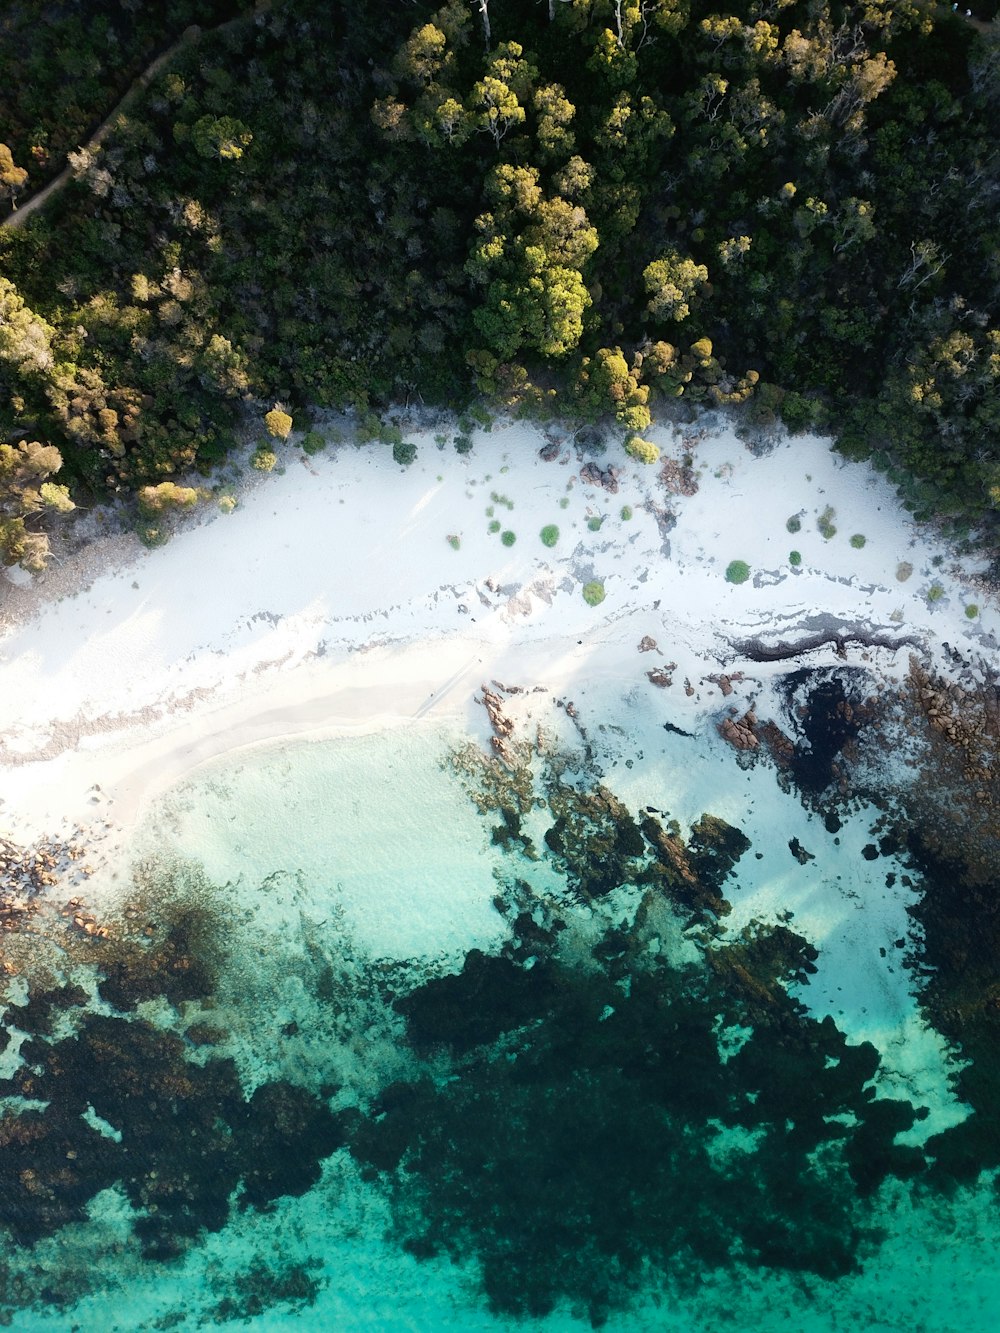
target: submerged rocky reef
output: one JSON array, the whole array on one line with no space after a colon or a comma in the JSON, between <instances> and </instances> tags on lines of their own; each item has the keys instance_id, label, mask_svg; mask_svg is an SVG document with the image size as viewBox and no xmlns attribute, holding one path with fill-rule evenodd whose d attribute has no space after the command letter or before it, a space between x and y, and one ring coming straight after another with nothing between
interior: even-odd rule
<instances>
[{"instance_id":1,"label":"submerged rocky reef","mask_svg":"<svg viewBox=\"0 0 1000 1333\"><path fill-rule=\"evenodd\" d=\"M926 1107L886 1092L882 1053L803 1002L821 955L788 915L730 925L743 867L760 854L743 830L708 809L686 829L660 806L629 807L602 773L589 739L581 751L538 734L530 743L504 723L504 746L487 755L470 742L446 760L488 822L499 859L494 905L505 926L500 943L443 963L372 959L354 952L336 922L293 922L260 968L296 970L304 1001L292 1018L255 973L253 932L230 888L167 856L139 867L129 891L98 917L79 895L64 903L47 881L18 886L31 904L4 920L5 1005L0 1033L0 1223L8 1238L0 1301L7 1315L26 1304L68 1305L81 1293L47 1269L44 1281L24 1279L45 1241L70 1229L85 1252L94 1201L109 1189L126 1205L135 1261L168 1266L238 1216L311 1191L334 1156L385 1203L391 1239L412 1256L474 1265L488 1307L505 1316L537 1318L562 1305L598 1327L651 1285L691 1292L713 1269L778 1270L832 1282L878 1261L881 1189L889 1179L945 1194L1000 1166L996 894L981 826L964 861L960 842L915 821L921 783L891 801L871 786L871 754L900 699L875 705L866 674L848 671L788 679L788 715L750 728L763 741L732 761L770 764L816 813L830 843L867 786L876 830L862 862L892 854L922 890L907 951L926 1019L955 1049L954 1091L972 1109L965 1121L921 1136ZM321 1265L262 1254L248 1262L211 1308L216 1322L311 1304L322 1287ZM918 747L948 742L939 707L928 722L927 681L913 685L925 708L907 712ZM242 1025L269 1059L248 1063L235 1030ZM792 838L788 852L807 873L815 854Z\"/></svg>"}]
</instances>

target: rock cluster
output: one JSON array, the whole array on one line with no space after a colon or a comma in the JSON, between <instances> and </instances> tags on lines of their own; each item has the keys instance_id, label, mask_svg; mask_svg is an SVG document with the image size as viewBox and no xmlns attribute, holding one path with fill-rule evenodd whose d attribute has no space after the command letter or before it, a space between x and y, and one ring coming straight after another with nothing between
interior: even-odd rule
<instances>
[{"instance_id":1,"label":"rock cluster","mask_svg":"<svg viewBox=\"0 0 1000 1333\"><path fill-rule=\"evenodd\" d=\"M504 701L499 694L492 691L484 684L482 688L482 701L486 709L494 734L491 739L492 746L499 758L510 767L515 767L515 761L510 742L514 729L514 723L503 711Z\"/></svg>"},{"instance_id":2,"label":"rock cluster","mask_svg":"<svg viewBox=\"0 0 1000 1333\"><path fill-rule=\"evenodd\" d=\"M728 717L718 724L718 730L721 736L738 750L747 751L758 749L760 742L756 732L757 720L754 710L750 709L741 717Z\"/></svg>"},{"instance_id":3,"label":"rock cluster","mask_svg":"<svg viewBox=\"0 0 1000 1333\"><path fill-rule=\"evenodd\" d=\"M79 849L51 840L42 841L29 847L21 847L8 839L0 837L0 882L7 893L25 892L36 893L56 882L59 871L65 868L67 859L75 859L83 853Z\"/></svg>"},{"instance_id":4,"label":"rock cluster","mask_svg":"<svg viewBox=\"0 0 1000 1333\"><path fill-rule=\"evenodd\" d=\"M603 470L594 462L588 462L580 471L580 480L602 487L612 494L616 494L619 489L618 477L619 469L612 465Z\"/></svg>"}]
</instances>

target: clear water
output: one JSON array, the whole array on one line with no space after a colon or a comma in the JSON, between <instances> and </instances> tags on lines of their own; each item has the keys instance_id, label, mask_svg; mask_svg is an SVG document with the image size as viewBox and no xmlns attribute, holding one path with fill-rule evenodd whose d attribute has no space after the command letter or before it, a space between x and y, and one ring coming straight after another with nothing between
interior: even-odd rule
<instances>
[{"instance_id":1,"label":"clear water","mask_svg":"<svg viewBox=\"0 0 1000 1333\"><path fill-rule=\"evenodd\" d=\"M957 1064L922 1016L893 940L908 931L908 893L885 882L901 869L891 857L864 860L874 812L857 810L834 835L764 768L745 771L711 738L632 743L617 736L600 759L604 780L634 815L646 805L678 816L684 830L708 809L744 831L751 844L720 884L733 909L720 936L710 916L673 905L634 883L591 898L566 886L631 849L592 840L603 816L584 817L536 773L535 802L508 838L496 812L480 813L447 758L462 737L421 728L370 737L245 751L194 774L152 809L134 848L140 892L117 940L89 954L38 943L37 973L10 992L23 1005L27 986L74 980L91 998L38 1028L25 1054L64 1101L67 1124L85 1123L109 1145L133 1122L151 1126L122 1169L69 1223L7 1250L0 1301L14 1327L28 1330L197 1328L435 1330L713 1330L722 1327L780 1333L867 1329L991 1333L1000 1320L997 1193L989 1172L948 1188L890 1173L865 1192L844 1165L845 1141L856 1144L861 1179L875 1153L856 1129L872 1100L928 1109L881 1136L882 1148L918 1144L967 1120L949 1080ZM74 1033L84 1012L115 1024L149 957L165 978L125 1013L143 1026L142 1069L119 1105L110 1090L127 1077L112 1061L103 1078L44 1053ZM217 1157L184 1143L210 1133L212 1088L193 1072L217 1067L237 1090L217 1160L241 1142L232 1201L219 1226L207 1181ZM561 799L583 823L578 862L544 844ZM310 1103L268 1102L258 1122L245 1113L256 1089L297 1088ZM779 923L819 950L812 964L784 937L774 961L761 960ZM142 1194L152 1230L138 1238L128 1182L153 1173ZM710 952L756 970L753 987L705 964ZM113 972L114 951L130 931L138 941L140 967ZM188 1208L164 1183L179 1160L177 1190L197 1200ZM38 1193L17 1157L29 1213ZM325 1114L335 1117L341 1146L328 1149ZM81 1116L71 1088L82 1086L93 1099ZM788 852L794 837L813 857L805 865ZM804 1104L829 1076L828 1101ZM5 1105L24 1114L23 1083ZM854 1053L878 1047L877 1071ZM163 1146L157 1122L182 1129ZM96 1036L87 1059L105 1058Z\"/></svg>"}]
</instances>

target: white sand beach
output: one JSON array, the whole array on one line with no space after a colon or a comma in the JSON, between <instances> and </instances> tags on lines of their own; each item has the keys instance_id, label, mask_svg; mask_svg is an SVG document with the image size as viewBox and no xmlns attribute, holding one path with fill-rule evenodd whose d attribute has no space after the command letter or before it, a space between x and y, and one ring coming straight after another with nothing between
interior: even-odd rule
<instances>
[{"instance_id":1,"label":"white sand beach","mask_svg":"<svg viewBox=\"0 0 1000 1333\"><path fill-rule=\"evenodd\" d=\"M710 675L746 672L732 703L751 697L774 668L747 663L738 645L750 637L798 643L822 631L872 633L919 643L932 658L946 659L945 643L978 658L996 652L1000 611L976 585L975 562L957 562L901 509L887 483L869 468L836 458L825 440L798 436L755 458L729 428L653 432L666 460L691 456L697 495L671 494L658 467L635 464L613 443L597 465L621 469L617 495L583 480L569 433L503 423L477 435L471 456L440 452L430 431L414 434L418 460L406 470L395 465L386 446L341 444L312 459L286 445L282 473L258 479L230 516L209 509L160 550L117 540L114 562L89 583L56 600L9 587L0 654L0 823L24 838L62 820L93 820L96 811L127 827L145 799L206 758L243 745L284 736L374 730L424 717L484 721L472 700L484 679L543 689L583 704L605 684L648 692L664 718L688 731L725 709ZM849 648L846 657L898 677L911 652ZM747 561L751 578L739 587L725 581L727 565ZM607 598L593 608L580 595L591 579L603 582ZM646 671L672 662L670 689L647 683ZM563 443L556 462L541 462L538 448L553 437ZM837 534L825 540L816 522L829 506ZM549 523L560 529L554 548L543 546L538 533ZM832 645L807 656L811 663L837 660ZM491 522L516 535L512 547L487 530ZM49 582L64 589L73 571L57 571ZM639 654L642 637L652 637L659 651ZM800 517L800 532L785 530L791 516Z\"/></svg>"}]
</instances>

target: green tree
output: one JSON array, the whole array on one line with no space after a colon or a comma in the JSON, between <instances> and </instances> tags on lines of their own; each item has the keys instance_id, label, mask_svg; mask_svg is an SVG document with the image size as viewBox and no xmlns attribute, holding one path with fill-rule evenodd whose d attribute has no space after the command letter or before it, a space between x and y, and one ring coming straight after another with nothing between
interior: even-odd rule
<instances>
[{"instance_id":1,"label":"green tree","mask_svg":"<svg viewBox=\"0 0 1000 1333\"><path fill-rule=\"evenodd\" d=\"M647 311L655 318L677 322L687 319L691 312L691 303L695 301L708 283L708 268L672 249L643 269L643 279L648 296Z\"/></svg>"},{"instance_id":2,"label":"green tree","mask_svg":"<svg viewBox=\"0 0 1000 1333\"><path fill-rule=\"evenodd\" d=\"M0 443L0 559L7 565L17 564L34 573L44 569L49 557L49 537L43 530L29 526L33 520L43 524L48 516L63 515L76 508L67 488L48 479L62 468L62 456L56 447L33 441L20 441L16 444Z\"/></svg>"}]
</instances>

